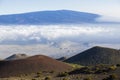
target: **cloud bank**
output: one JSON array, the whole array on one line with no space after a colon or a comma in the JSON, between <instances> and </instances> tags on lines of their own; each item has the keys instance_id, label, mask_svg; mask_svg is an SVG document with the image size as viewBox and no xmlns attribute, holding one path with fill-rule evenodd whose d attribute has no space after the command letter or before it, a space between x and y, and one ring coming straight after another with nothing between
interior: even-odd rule
<instances>
[{"instance_id":1,"label":"cloud bank","mask_svg":"<svg viewBox=\"0 0 120 80\"><path fill-rule=\"evenodd\" d=\"M81 42L95 42L112 43L120 43L120 36L119 32L120 28L118 24L118 26L110 25L105 26L101 25L96 26L96 25L65 25L41 25L37 26L33 25L29 26L22 25L6 26L2 26L1 24L0 29L0 44L26 44L45 43L51 41L58 41L67 40Z\"/></svg>"},{"instance_id":2,"label":"cloud bank","mask_svg":"<svg viewBox=\"0 0 120 80\"><path fill-rule=\"evenodd\" d=\"M120 49L120 36L119 32L120 28L120 25L111 24L109 25L105 25L97 24L92 25L88 24L90 25L36 25L27 26L29 25L11 25L7 26L3 25L0 26L0 57L3 58L4 58L10 55L20 53L24 53L30 55L41 54L50 56L55 57L67 56L71 56L81 52L82 51L91 47L96 46L102 46Z\"/></svg>"}]
</instances>

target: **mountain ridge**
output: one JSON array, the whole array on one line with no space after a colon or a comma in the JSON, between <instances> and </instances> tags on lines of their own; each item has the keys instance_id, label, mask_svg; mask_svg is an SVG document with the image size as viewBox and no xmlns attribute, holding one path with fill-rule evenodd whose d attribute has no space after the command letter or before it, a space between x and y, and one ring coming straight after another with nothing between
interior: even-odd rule
<instances>
[{"instance_id":1,"label":"mountain ridge","mask_svg":"<svg viewBox=\"0 0 120 80\"><path fill-rule=\"evenodd\" d=\"M84 65L90 65L105 64L113 64L111 65L115 64L119 64L120 60L119 56L120 58L120 51L116 49L109 48L96 46L94 47L93 47L89 49L77 54L78 55L73 56L70 58L64 61L67 62L74 63Z\"/></svg>"},{"instance_id":2,"label":"mountain ridge","mask_svg":"<svg viewBox=\"0 0 120 80\"><path fill-rule=\"evenodd\" d=\"M29 57L25 54L14 54L4 59L7 61L12 60L16 60L23 59Z\"/></svg>"},{"instance_id":3,"label":"mountain ridge","mask_svg":"<svg viewBox=\"0 0 120 80\"><path fill-rule=\"evenodd\" d=\"M79 23L77 24L84 23L96 23L96 18L100 17L100 15L95 14L91 13L83 12L68 10L56 10L54 11L41 11L33 12L25 13L17 14L1 15L0 18L0 24L65 24L63 23L67 24L71 24L74 23L72 24L76 23L75 24Z\"/></svg>"}]
</instances>

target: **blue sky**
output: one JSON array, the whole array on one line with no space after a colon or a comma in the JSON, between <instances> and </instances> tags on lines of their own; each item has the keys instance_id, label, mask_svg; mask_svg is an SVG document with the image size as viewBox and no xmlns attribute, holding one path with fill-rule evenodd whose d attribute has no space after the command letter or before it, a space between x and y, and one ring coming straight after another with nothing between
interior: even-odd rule
<instances>
[{"instance_id":1,"label":"blue sky","mask_svg":"<svg viewBox=\"0 0 120 80\"><path fill-rule=\"evenodd\" d=\"M28 12L36 11L51 10L55 10L66 9L80 11L84 12L88 12L100 14L110 16L119 17L120 19L120 0L0 0L0 15L7 14L23 13Z\"/></svg>"}]
</instances>

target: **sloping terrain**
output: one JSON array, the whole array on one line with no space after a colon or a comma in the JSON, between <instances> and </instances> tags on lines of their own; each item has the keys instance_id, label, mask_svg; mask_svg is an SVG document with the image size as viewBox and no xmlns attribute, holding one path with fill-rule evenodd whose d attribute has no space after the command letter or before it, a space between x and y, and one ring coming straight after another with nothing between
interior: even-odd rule
<instances>
[{"instance_id":1,"label":"sloping terrain","mask_svg":"<svg viewBox=\"0 0 120 80\"><path fill-rule=\"evenodd\" d=\"M64 61L66 62L79 64L84 65L89 65L104 64L119 64L120 62L120 51L118 50L109 48L101 47L95 46L97 47L94 47L85 51L74 56Z\"/></svg>"},{"instance_id":2,"label":"sloping terrain","mask_svg":"<svg viewBox=\"0 0 120 80\"><path fill-rule=\"evenodd\" d=\"M55 60L63 61L67 59L68 58L64 56L62 57L61 57Z\"/></svg>"},{"instance_id":3,"label":"sloping terrain","mask_svg":"<svg viewBox=\"0 0 120 80\"><path fill-rule=\"evenodd\" d=\"M14 60L23 59L29 57L25 54L14 54L10 56L5 59L6 60Z\"/></svg>"},{"instance_id":4,"label":"sloping terrain","mask_svg":"<svg viewBox=\"0 0 120 80\"><path fill-rule=\"evenodd\" d=\"M0 16L0 24L4 25L4 24L6 25L11 24L13 24L11 25L16 24L14 25L19 24L23 25L28 24L36 25L39 24L68 24L83 23L96 23L96 18L100 17L100 15L90 13L82 12L67 10L58 10L54 11L43 11L33 12L20 14L4 15Z\"/></svg>"},{"instance_id":5,"label":"sloping terrain","mask_svg":"<svg viewBox=\"0 0 120 80\"><path fill-rule=\"evenodd\" d=\"M72 67L66 64L67 63L60 62L49 57L41 55L37 55L35 56L29 57L25 59L16 60L8 61L0 61L0 77L5 77L14 76L18 76L22 75L27 74L35 73L43 71L51 71L60 72L65 71L72 68Z\"/></svg>"}]
</instances>

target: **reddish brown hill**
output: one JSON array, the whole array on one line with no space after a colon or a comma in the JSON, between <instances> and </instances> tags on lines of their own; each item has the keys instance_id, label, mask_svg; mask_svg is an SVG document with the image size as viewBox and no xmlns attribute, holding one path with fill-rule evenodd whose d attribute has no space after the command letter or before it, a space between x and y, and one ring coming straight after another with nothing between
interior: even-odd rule
<instances>
[{"instance_id":1,"label":"reddish brown hill","mask_svg":"<svg viewBox=\"0 0 120 80\"><path fill-rule=\"evenodd\" d=\"M37 55L35 56L29 57L25 59L18 60L8 61L0 61L0 77L5 77L14 76L18 76L23 74L27 74L34 73L42 71L54 71L58 72L65 71L72 68L71 67L71 66L68 65L62 62L58 61L46 56L41 55Z\"/></svg>"}]
</instances>

